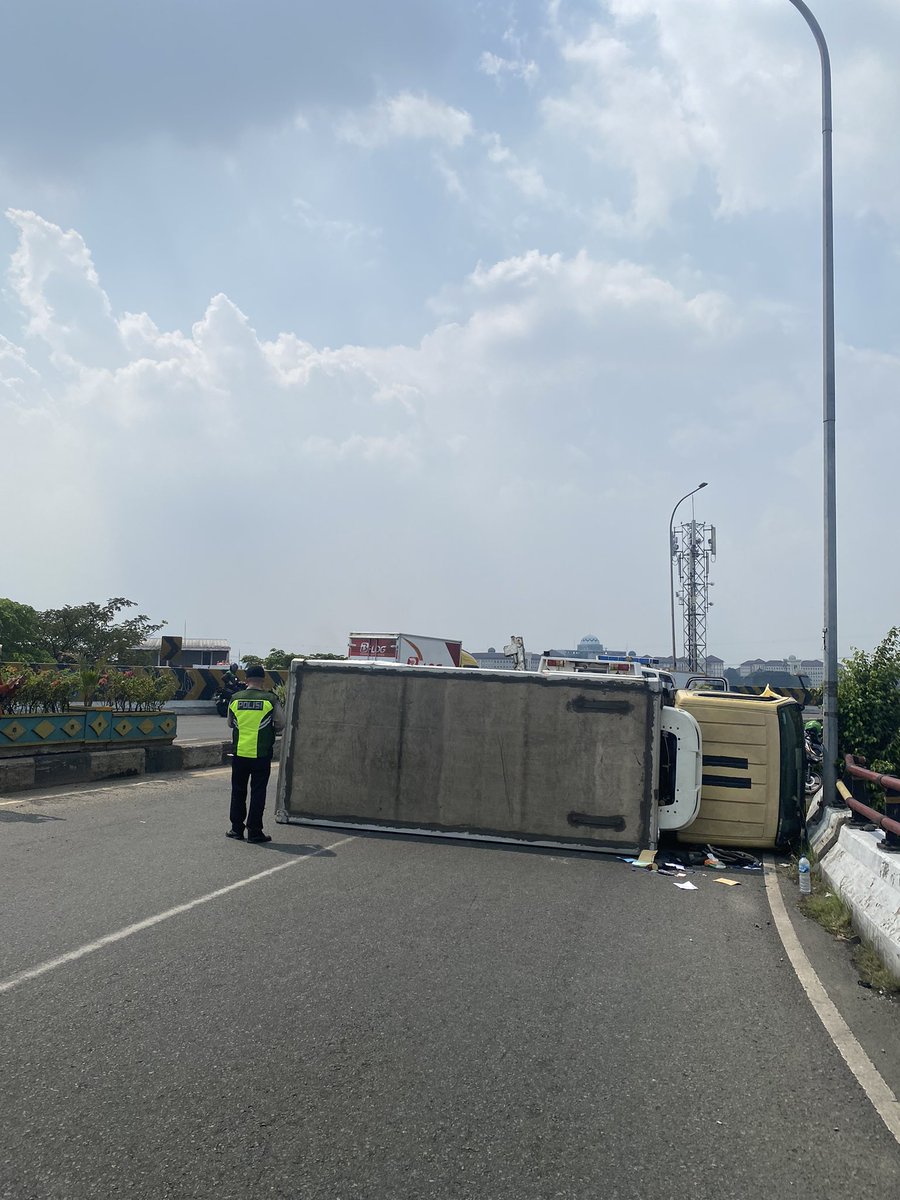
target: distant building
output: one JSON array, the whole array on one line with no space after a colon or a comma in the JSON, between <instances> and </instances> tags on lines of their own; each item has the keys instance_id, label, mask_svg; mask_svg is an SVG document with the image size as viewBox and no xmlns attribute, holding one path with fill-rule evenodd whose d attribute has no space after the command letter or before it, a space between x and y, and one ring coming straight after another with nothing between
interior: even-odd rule
<instances>
[{"instance_id":1,"label":"distant building","mask_svg":"<svg viewBox=\"0 0 900 1200\"><path fill-rule=\"evenodd\" d=\"M576 653L578 657L589 658L594 658L599 654L604 653L604 648L601 642L595 635L589 634L581 638L577 646Z\"/></svg>"},{"instance_id":2,"label":"distant building","mask_svg":"<svg viewBox=\"0 0 900 1200\"><path fill-rule=\"evenodd\" d=\"M824 663L820 660L801 660L800 665L800 672L808 677L812 687L821 687L824 681Z\"/></svg>"},{"instance_id":3,"label":"distant building","mask_svg":"<svg viewBox=\"0 0 900 1200\"><path fill-rule=\"evenodd\" d=\"M498 651L493 647L489 647L487 651L472 652L472 656L476 659L480 668L492 670L515 670L515 660L505 655L502 651ZM532 652L526 652L526 670L537 671L541 655Z\"/></svg>"},{"instance_id":4,"label":"distant building","mask_svg":"<svg viewBox=\"0 0 900 1200\"><path fill-rule=\"evenodd\" d=\"M550 647L544 650L545 655L558 657L591 660L595 660L601 655L607 655L617 657L625 657L626 652L607 649L595 635L588 634L581 638L575 648Z\"/></svg>"},{"instance_id":5,"label":"distant building","mask_svg":"<svg viewBox=\"0 0 900 1200\"><path fill-rule=\"evenodd\" d=\"M791 677L789 686L799 686L798 675L807 676L811 687L820 687L823 681L824 666L821 660L801 660L792 655L782 659L765 660L761 658L748 659L736 666L726 666L725 660L714 654L709 654L699 670L711 676L725 677L735 684L746 682L751 675L754 683L778 680L778 686L787 686L787 675ZM612 658L648 657L662 669L673 669L671 654L651 655L638 654L633 650L606 648L594 634L583 636L574 648L554 646L543 649L543 654L552 657L594 660L600 656ZM495 670L513 670L514 662L492 646L486 651L474 652L473 656L482 668ZM534 652L526 652L527 670L537 670L541 655ZM677 672L689 672L688 659L680 654L673 667Z\"/></svg>"},{"instance_id":6,"label":"distant building","mask_svg":"<svg viewBox=\"0 0 900 1200\"><path fill-rule=\"evenodd\" d=\"M196 667L228 667L231 657L231 648L229 643L223 639L175 639L181 642L181 648L170 658L165 644L171 639L155 638L144 642L134 649L153 655L153 665L161 666Z\"/></svg>"},{"instance_id":7,"label":"distant building","mask_svg":"<svg viewBox=\"0 0 900 1200\"><path fill-rule=\"evenodd\" d=\"M755 673L766 668L766 661L759 658L746 660L741 663L737 669L740 676L745 677ZM783 669L783 665L778 669Z\"/></svg>"}]
</instances>

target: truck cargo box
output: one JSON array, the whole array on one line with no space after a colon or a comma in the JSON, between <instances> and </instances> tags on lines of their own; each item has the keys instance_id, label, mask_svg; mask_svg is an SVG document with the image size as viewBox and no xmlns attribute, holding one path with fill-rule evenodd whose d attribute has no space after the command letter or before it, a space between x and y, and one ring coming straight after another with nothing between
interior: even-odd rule
<instances>
[{"instance_id":1,"label":"truck cargo box","mask_svg":"<svg viewBox=\"0 0 900 1200\"><path fill-rule=\"evenodd\" d=\"M297 660L291 666L287 700L287 720L278 786L277 820L459 837L481 838L627 853L656 845L661 706L658 680L539 675L529 673Z\"/></svg>"},{"instance_id":2,"label":"truck cargo box","mask_svg":"<svg viewBox=\"0 0 900 1200\"><path fill-rule=\"evenodd\" d=\"M404 665L460 666L463 652L461 640L444 639L427 636L398 633L384 634L362 633L350 633L347 659L359 661L373 660L382 661L391 661Z\"/></svg>"}]
</instances>

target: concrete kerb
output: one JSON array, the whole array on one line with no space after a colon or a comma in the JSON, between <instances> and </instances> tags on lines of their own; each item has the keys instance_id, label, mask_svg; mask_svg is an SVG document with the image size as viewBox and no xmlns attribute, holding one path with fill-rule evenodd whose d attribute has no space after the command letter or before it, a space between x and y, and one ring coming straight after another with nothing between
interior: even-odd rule
<instances>
[{"instance_id":1,"label":"concrete kerb","mask_svg":"<svg viewBox=\"0 0 900 1200\"><path fill-rule=\"evenodd\" d=\"M883 831L854 828L848 822L852 815L846 810L831 809L813 836L812 845L818 855L822 874L827 883L850 907L854 927L861 937L872 944L887 968L900 979L900 855L882 849Z\"/></svg>"},{"instance_id":2,"label":"concrete kerb","mask_svg":"<svg viewBox=\"0 0 900 1200\"><path fill-rule=\"evenodd\" d=\"M32 789L174 771L191 771L220 767L230 760L231 742L217 739L213 741L118 749L113 751L61 753L49 755L0 759L0 798L8 794ZM281 741L276 742L273 758L277 761L280 757Z\"/></svg>"}]
</instances>

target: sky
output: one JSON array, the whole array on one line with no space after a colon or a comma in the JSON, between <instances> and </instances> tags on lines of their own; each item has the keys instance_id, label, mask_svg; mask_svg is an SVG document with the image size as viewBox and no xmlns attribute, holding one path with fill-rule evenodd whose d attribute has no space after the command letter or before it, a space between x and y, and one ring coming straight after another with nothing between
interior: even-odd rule
<instances>
[{"instance_id":1,"label":"sky","mask_svg":"<svg viewBox=\"0 0 900 1200\"><path fill-rule=\"evenodd\" d=\"M12 0L4 7L7 60L0 78L0 432L4 499L0 593L40 609L125 595L172 633L227 638L236 652L344 650L350 630L452 636L477 651L521 633L529 650L570 646L590 632L608 646L662 654L671 646L668 525L674 502L703 480L692 514L718 531L707 648L724 659L822 657L821 121L819 52L801 14L785 0L187 0ZM900 5L894 0L813 0L831 51L834 85L839 655L873 647L899 619L900 559L895 551L900 370Z\"/></svg>"}]
</instances>

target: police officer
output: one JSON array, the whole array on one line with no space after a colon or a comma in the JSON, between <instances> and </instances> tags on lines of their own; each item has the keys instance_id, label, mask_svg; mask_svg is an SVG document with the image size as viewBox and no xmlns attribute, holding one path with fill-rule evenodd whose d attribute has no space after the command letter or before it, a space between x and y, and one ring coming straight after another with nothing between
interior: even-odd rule
<instances>
[{"instance_id":1,"label":"police officer","mask_svg":"<svg viewBox=\"0 0 900 1200\"><path fill-rule=\"evenodd\" d=\"M232 728L233 749L230 817L231 829L226 833L229 838L243 840L246 825L247 842L264 843L272 839L263 832L262 823L276 733L284 728L283 709L275 694L261 687L265 672L262 666L254 665L246 670L247 687L231 699L228 710L228 725ZM247 796L248 782L250 790L249 815L247 809Z\"/></svg>"}]
</instances>

